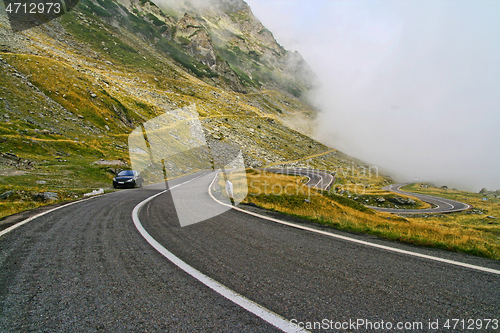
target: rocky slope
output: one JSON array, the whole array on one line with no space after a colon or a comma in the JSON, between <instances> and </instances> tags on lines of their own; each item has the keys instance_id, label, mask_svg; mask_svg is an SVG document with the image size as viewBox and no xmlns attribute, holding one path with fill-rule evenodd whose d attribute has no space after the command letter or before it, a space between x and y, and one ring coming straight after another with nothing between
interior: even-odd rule
<instances>
[{"instance_id":1,"label":"rocky slope","mask_svg":"<svg viewBox=\"0 0 500 333\"><path fill-rule=\"evenodd\" d=\"M195 107L209 139L240 145L248 167L278 165L292 161L291 165L317 167L341 174L340 182L380 183L384 179L365 174L366 165L308 137L306 130L317 111L306 102L307 91L314 84L314 75L298 53L284 50L255 17L246 3L240 0L212 0L210 6L194 9L177 1L163 3L162 8L148 0L83 0L69 13L44 25L16 33L12 32L3 5L0 10L0 152L11 153L30 163L31 169L16 173L15 166L0 162L0 190L26 189L74 192L85 187L108 186L112 175L108 166L94 162L101 159L129 162L128 135L141 124L166 112L187 106ZM289 124L301 125L292 129Z\"/></svg>"}]
</instances>

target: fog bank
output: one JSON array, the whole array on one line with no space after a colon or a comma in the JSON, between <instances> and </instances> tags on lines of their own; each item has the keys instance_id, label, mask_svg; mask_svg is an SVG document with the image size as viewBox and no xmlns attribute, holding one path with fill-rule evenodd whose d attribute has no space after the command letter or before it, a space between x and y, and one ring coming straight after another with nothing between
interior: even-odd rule
<instances>
[{"instance_id":1,"label":"fog bank","mask_svg":"<svg viewBox=\"0 0 500 333\"><path fill-rule=\"evenodd\" d=\"M500 189L500 19L500 1L312 1L247 0L253 12L285 48L299 51L317 74L322 84L311 97L323 112L319 115L316 137L327 144L384 169L391 170L402 181L420 180L475 191L483 187Z\"/></svg>"}]
</instances>

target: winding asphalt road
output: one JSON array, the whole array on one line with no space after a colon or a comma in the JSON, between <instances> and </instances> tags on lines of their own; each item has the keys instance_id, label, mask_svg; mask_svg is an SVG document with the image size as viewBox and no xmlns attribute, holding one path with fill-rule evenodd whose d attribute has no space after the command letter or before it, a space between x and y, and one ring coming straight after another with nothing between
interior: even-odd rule
<instances>
[{"instance_id":1,"label":"winding asphalt road","mask_svg":"<svg viewBox=\"0 0 500 333\"><path fill-rule=\"evenodd\" d=\"M263 312L269 312L294 323L330 320L337 322L364 320L395 325L400 321L423 327L414 331L454 332L467 330L441 328L447 319L500 319L500 262L434 249L419 248L366 236L339 232L303 221L249 207L239 207L199 223L180 228L170 192L156 185L101 196L60 208L4 234L0 239L0 332L39 331L68 332L280 332L275 325L244 309L193 277L192 272L165 257L166 251L194 270L260 306ZM170 182L169 186L177 191L177 198L184 198L182 209L190 206L194 214L218 206L207 190L214 177L214 173L203 172ZM336 330L333 326L320 332L365 331L362 327ZM159 253L144 236L144 231L165 250ZM439 320L440 330L428 330L429 321ZM286 225L269 220L278 218L292 225ZM133 219L133 210L142 202L141 207ZM496 332L490 328L480 332ZM246 213L261 214L264 218Z\"/></svg>"},{"instance_id":2,"label":"winding asphalt road","mask_svg":"<svg viewBox=\"0 0 500 333\"><path fill-rule=\"evenodd\" d=\"M267 168L263 171L269 172L278 173L289 175L296 175L305 176L309 178L308 182L305 184L308 186L317 188L323 190L328 190L335 181L335 177L326 171L313 169L301 169L297 168L293 169L281 168Z\"/></svg>"},{"instance_id":3,"label":"winding asphalt road","mask_svg":"<svg viewBox=\"0 0 500 333\"><path fill-rule=\"evenodd\" d=\"M369 207L378 211L393 213L414 214L442 213L447 213L458 212L472 208L468 204L449 199L448 199L416 193L403 191L400 189L410 183L401 183L399 184L392 184L385 187L382 189L405 195L410 195L430 204L431 204L437 207L426 209L397 209L383 208L371 206Z\"/></svg>"}]
</instances>

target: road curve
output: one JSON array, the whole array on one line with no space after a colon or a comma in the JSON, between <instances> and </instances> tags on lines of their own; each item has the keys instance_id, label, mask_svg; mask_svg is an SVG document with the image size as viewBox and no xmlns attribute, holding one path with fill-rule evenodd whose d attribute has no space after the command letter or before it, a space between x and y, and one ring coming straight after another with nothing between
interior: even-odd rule
<instances>
[{"instance_id":1,"label":"road curve","mask_svg":"<svg viewBox=\"0 0 500 333\"><path fill-rule=\"evenodd\" d=\"M401 188L411 183L400 183L398 184L392 184L385 187L382 189L405 195L410 195L430 204L434 205L437 207L426 209L397 209L383 208L372 206L368 206L371 208L378 211L393 213L414 214L446 213L458 212L472 208L468 204L449 199L416 193L412 192L408 192L401 190Z\"/></svg>"},{"instance_id":2,"label":"road curve","mask_svg":"<svg viewBox=\"0 0 500 333\"><path fill-rule=\"evenodd\" d=\"M181 228L168 191L146 203L138 213L142 226L155 240L187 264L244 297L289 320L304 322L331 320L336 322L361 319L377 322L422 322L425 328L430 319L444 321L449 318L498 318L500 305L500 275L389 251L286 226L233 210L196 224ZM34 331L96 331L119 332L127 331L212 332L278 332L275 327L231 302L187 274L152 248L136 229L132 220L132 211L141 201L162 192L162 186L151 186L138 189L121 191L72 205L45 215L0 237L0 332ZM194 210L216 204L209 195L207 189L213 175L198 174L172 181L169 187L190 181L177 188L179 197ZM334 231L339 235L500 270L500 262L432 249L422 249L370 237ZM273 213L260 212L320 230L324 227ZM325 329L320 332L337 332L339 329Z\"/></svg>"},{"instance_id":3,"label":"road curve","mask_svg":"<svg viewBox=\"0 0 500 333\"><path fill-rule=\"evenodd\" d=\"M323 190L329 190L331 186L335 181L335 177L331 174L325 171L321 170L300 168L289 169L285 168L267 168L262 171L277 173L280 173L288 175L296 175L305 176L309 178L308 182L305 184L308 186L317 188Z\"/></svg>"}]
</instances>

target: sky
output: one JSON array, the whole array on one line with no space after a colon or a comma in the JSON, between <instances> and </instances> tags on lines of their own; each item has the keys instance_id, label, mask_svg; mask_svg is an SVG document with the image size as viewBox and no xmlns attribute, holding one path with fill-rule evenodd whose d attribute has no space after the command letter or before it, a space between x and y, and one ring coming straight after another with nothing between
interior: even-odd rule
<instances>
[{"instance_id":1,"label":"sky","mask_svg":"<svg viewBox=\"0 0 500 333\"><path fill-rule=\"evenodd\" d=\"M257 18L273 33L277 41L287 49L299 51L317 75L320 84L310 97L321 110L315 135L320 141L389 172L399 181L425 181L471 191L478 191L484 187L495 190L500 188L500 19L500 1L458 0L365 1L361 0L246 0Z\"/></svg>"}]
</instances>

